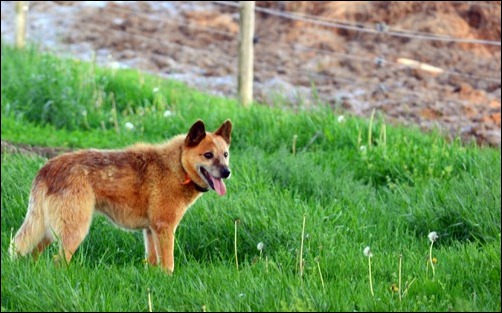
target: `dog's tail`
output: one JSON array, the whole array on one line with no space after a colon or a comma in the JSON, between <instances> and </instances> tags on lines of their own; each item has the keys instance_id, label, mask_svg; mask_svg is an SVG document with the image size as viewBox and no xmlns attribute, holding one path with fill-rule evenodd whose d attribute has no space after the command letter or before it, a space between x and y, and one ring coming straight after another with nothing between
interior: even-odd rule
<instances>
[{"instance_id":1,"label":"dog's tail","mask_svg":"<svg viewBox=\"0 0 502 313\"><path fill-rule=\"evenodd\" d=\"M10 243L9 250L10 257L14 260L18 256L24 256L33 251L36 246L40 243L47 233L44 204L46 195L45 190L40 190L44 188L37 188L37 186L33 186L29 201L28 210L25 220L13 239Z\"/></svg>"}]
</instances>

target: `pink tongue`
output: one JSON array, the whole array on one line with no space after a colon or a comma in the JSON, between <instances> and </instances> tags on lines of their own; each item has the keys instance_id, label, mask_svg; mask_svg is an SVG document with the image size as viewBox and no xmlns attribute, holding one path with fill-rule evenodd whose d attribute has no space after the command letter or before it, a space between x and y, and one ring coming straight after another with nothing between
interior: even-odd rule
<instances>
[{"instance_id":1,"label":"pink tongue","mask_svg":"<svg viewBox=\"0 0 502 313\"><path fill-rule=\"evenodd\" d=\"M225 195L226 191L226 187L222 179L217 179L213 177L211 177L211 179L213 183L215 191L221 196Z\"/></svg>"}]
</instances>

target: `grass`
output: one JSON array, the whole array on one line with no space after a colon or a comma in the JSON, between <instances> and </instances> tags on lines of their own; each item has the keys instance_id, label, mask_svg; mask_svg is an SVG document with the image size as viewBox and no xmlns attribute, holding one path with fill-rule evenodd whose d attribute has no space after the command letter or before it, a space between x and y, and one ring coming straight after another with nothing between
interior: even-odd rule
<instances>
[{"instance_id":1,"label":"grass","mask_svg":"<svg viewBox=\"0 0 502 313\"><path fill-rule=\"evenodd\" d=\"M27 258L12 262L6 253L11 235L20 225L25 215L31 181L46 160L37 156L3 153L1 183L2 311L149 311L149 300L154 311L500 311L501 212L501 165L500 150L445 141L438 133L424 134L416 129L392 127L378 113L368 121L345 115L344 122L337 122L341 113L322 106L299 113L286 107L255 105L248 109L240 107L234 100L215 97L192 90L176 82L166 81L133 70L117 71L41 54L34 49L19 52L2 44L2 140L46 146L117 148L139 141L158 142L185 131L198 118L202 118L211 130L228 117L235 123L231 151L232 179L227 183L228 193L224 198L212 193L205 194L186 214L177 231L174 276L168 276L144 263L142 236L137 232L126 232L113 226L102 216L95 217L90 233L68 268L56 268L52 260L56 247L50 247L37 262ZM432 230L440 234L431 251L436 260L434 277L428 268L430 242L427 236ZM362 250L367 246L371 247L372 296L368 279L368 261ZM133 131L125 127L126 121L134 124ZM392 285L402 285L401 290L393 292ZM174 114L164 117L166 110ZM256 249L261 241L263 250Z\"/></svg>"}]
</instances>

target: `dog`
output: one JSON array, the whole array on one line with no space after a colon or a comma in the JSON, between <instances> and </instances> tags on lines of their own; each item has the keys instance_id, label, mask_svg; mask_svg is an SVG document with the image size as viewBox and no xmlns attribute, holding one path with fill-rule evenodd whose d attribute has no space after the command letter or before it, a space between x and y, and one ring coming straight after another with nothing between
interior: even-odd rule
<instances>
[{"instance_id":1,"label":"dog","mask_svg":"<svg viewBox=\"0 0 502 313\"><path fill-rule=\"evenodd\" d=\"M226 195L226 186L223 180L231 176L229 165L229 149L231 141L232 123L227 119L215 132L206 132L204 123L199 119L192 125L187 134L178 135L163 144L152 145L146 144L137 144L123 150L100 150L92 149L66 153L49 160L40 170L33 181L26 218L11 243L9 251L13 258L31 253L35 259L50 244L57 239L60 243L59 255L55 258L69 263L75 251L88 234L94 212L102 213L119 226L126 229L143 230L147 261L153 265L159 264L166 273L174 273L174 244L176 228L187 210L205 191L213 190L221 196Z\"/></svg>"}]
</instances>

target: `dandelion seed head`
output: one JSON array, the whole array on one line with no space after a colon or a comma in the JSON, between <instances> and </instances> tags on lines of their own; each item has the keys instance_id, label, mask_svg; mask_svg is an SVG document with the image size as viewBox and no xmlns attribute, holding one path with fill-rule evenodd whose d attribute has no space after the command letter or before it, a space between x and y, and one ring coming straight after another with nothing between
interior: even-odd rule
<instances>
[{"instance_id":1,"label":"dandelion seed head","mask_svg":"<svg viewBox=\"0 0 502 313\"><path fill-rule=\"evenodd\" d=\"M153 88L152 92L155 93L159 92L160 89L158 87L154 87L156 88Z\"/></svg>"},{"instance_id":2,"label":"dandelion seed head","mask_svg":"<svg viewBox=\"0 0 502 313\"><path fill-rule=\"evenodd\" d=\"M130 122L126 122L125 125L126 129L131 130L133 130L135 128L134 124L133 124Z\"/></svg>"},{"instance_id":3,"label":"dandelion seed head","mask_svg":"<svg viewBox=\"0 0 502 313\"><path fill-rule=\"evenodd\" d=\"M369 258L370 257L374 256L373 255L371 251L369 246L366 246L363 251L364 255Z\"/></svg>"},{"instance_id":4,"label":"dandelion seed head","mask_svg":"<svg viewBox=\"0 0 502 313\"><path fill-rule=\"evenodd\" d=\"M164 110L163 116L165 117L169 117L173 115L173 114L170 110L166 110L165 112Z\"/></svg>"},{"instance_id":5,"label":"dandelion seed head","mask_svg":"<svg viewBox=\"0 0 502 313\"><path fill-rule=\"evenodd\" d=\"M262 251L264 247L264 243L263 242L259 242L257 245L257 249L260 251Z\"/></svg>"},{"instance_id":6,"label":"dandelion seed head","mask_svg":"<svg viewBox=\"0 0 502 313\"><path fill-rule=\"evenodd\" d=\"M432 231L434 232L430 232L428 235L428 237L431 242L435 242L438 238L439 237L437 233L438 232Z\"/></svg>"},{"instance_id":7,"label":"dandelion seed head","mask_svg":"<svg viewBox=\"0 0 502 313\"><path fill-rule=\"evenodd\" d=\"M360 151L365 152L366 150L366 146L365 145L361 145L360 147Z\"/></svg>"},{"instance_id":8,"label":"dandelion seed head","mask_svg":"<svg viewBox=\"0 0 502 313\"><path fill-rule=\"evenodd\" d=\"M109 67L112 69L118 69L122 68L121 64L119 62L115 61L109 63Z\"/></svg>"},{"instance_id":9,"label":"dandelion seed head","mask_svg":"<svg viewBox=\"0 0 502 313\"><path fill-rule=\"evenodd\" d=\"M340 115L339 117L338 115L337 121L340 123L344 122L344 115Z\"/></svg>"}]
</instances>

